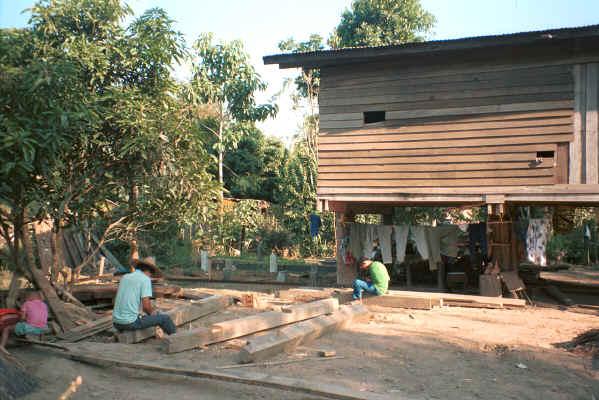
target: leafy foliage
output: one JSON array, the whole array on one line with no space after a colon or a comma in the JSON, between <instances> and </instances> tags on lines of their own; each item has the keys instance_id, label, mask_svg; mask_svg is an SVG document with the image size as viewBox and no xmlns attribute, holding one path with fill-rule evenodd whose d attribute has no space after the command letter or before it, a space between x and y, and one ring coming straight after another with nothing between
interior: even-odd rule
<instances>
[{"instance_id":1,"label":"leafy foliage","mask_svg":"<svg viewBox=\"0 0 599 400\"><path fill-rule=\"evenodd\" d=\"M354 0L350 9L343 12L341 21L329 38L329 45L336 49L347 47L374 46L384 46L425 40L420 34L425 34L431 30L435 22L435 17L423 9L419 0Z\"/></svg>"}]
</instances>

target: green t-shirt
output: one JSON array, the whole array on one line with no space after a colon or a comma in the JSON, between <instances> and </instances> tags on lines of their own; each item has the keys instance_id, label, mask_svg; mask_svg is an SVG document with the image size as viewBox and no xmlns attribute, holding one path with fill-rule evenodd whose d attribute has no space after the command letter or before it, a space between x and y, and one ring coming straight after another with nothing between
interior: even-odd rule
<instances>
[{"instance_id":1,"label":"green t-shirt","mask_svg":"<svg viewBox=\"0 0 599 400\"><path fill-rule=\"evenodd\" d=\"M380 295L385 294L388 288L388 284L390 279L388 272L384 264L377 261L371 263L369 270L371 276L372 282L374 286Z\"/></svg>"},{"instance_id":2,"label":"green t-shirt","mask_svg":"<svg viewBox=\"0 0 599 400\"><path fill-rule=\"evenodd\" d=\"M152 288L151 279L140 270L135 271L124 275L120 282L113 311L113 322L125 325L133 323L137 319L140 312L141 298L152 296Z\"/></svg>"}]
</instances>

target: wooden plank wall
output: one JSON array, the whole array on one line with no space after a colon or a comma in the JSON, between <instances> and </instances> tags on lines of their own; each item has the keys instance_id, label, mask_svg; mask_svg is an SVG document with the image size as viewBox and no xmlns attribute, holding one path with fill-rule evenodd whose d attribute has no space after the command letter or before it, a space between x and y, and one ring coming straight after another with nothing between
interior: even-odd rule
<instances>
[{"instance_id":1,"label":"wooden plank wall","mask_svg":"<svg viewBox=\"0 0 599 400\"><path fill-rule=\"evenodd\" d=\"M321 68L318 196L354 193L389 193L404 192L410 188L517 186L549 185L568 182L569 145L573 138L575 85L581 85L574 66L566 64L544 65L496 65L453 68L442 66L400 68L390 63ZM386 121L365 124L363 112L386 111Z\"/></svg>"}]
</instances>

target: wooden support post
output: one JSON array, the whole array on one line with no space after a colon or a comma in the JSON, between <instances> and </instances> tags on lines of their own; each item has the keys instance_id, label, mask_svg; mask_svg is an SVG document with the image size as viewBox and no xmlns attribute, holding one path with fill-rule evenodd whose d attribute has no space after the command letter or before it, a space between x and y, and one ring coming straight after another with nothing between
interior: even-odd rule
<instances>
[{"instance_id":1,"label":"wooden support post","mask_svg":"<svg viewBox=\"0 0 599 400\"><path fill-rule=\"evenodd\" d=\"M585 162L586 168L586 184L598 184L599 182L599 126L598 103L599 67L599 63L587 63L586 88L586 133L585 137L586 151L586 158Z\"/></svg>"},{"instance_id":2,"label":"wooden support post","mask_svg":"<svg viewBox=\"0 0 599 400\"><path fill-rule=\"evenodd\" d=\"M284 312L270 311L239 319L214 324L209 328L203 327L175 334L163 339L162 343L165 350L169 353L179 352L209 344L220 342L303 320L332 312L338 308L338 300L333 298L291 307Z\"/></svg>"},{"instance_id":3,"label":"wooden support post","mask_svg":"<svg viewBox=\"0 0 599 400\"><path fill-rule=\"evenodd\" d=\"M179 326L207 315L227 308L231 303L231 297L224 295L219 295L203 299L195 303L174 308L164 314L170 316L176 326ZM136 343L155 335L155 328L147 328L133 331L124 331L117 334L117 341L124 343Z\"/></svg>"},{"instance_id":4,"label":"wooden support post","mask_svg":"<svg viewBox=\"0 0 599 400\"><path fill-rule=\"evenodd\" d=\"M100 259L98 271L98 275L100 275L100 276L104 274L105 257L104 256L100 256Z\"/></svg>"},{"instance_id":5,"label":"wooden support post","mask_svg":"<svg viewBox=\"0 0 599 400\"><path fill-rule=\"evenodd\" d=\"M349 234L349 232L346 228L345 223L353 221L353 216L336 212L335 215L335 227L336 249L337 271L337 283L341 285L351 285L357 277L357 272L356 267L352 264L346 264L342 254L339 250L341 247L342 241L345 236Z\"/></svg>"},{"instance_id":6,"label":"wooden support post","mask_svg":"<svg viewBox=\"0 0 599 400\"><path fill-rule=\"evenodd\" d=\"M278 272L277 258L275 254L274 253L270 255L269 262L269 271L270 273L274 273Z\"/></svg>"},{"instance_id":7,"label":"wooden support post","mask_svg":"<svg viewBox=\"0 0 599 400\"><path fill-rule=\"evenodd\" d=\"M33 223L38 254L43 274L48 275L51 271L53 260L53 256L51 243L52 223L48 218L42 221Z\"/></svg>"},{"instance_id":8,"label":"wooden support post","mask_svg":"<svg viewBox=\"0 0 599 400\"><path fill-rule=\"evenodd\" d=\"M355 304L351 305L343 306L333 314L315 318L285 327L272 334L266 335L251 339L240 351L240 360L243 362L254 362L264 360L280 353L284 351L289 352L294 351L299 344L308 343L329 332L345 327L352 319L367 315L369 311L361 304Z\"/></svg>"},{"instance_id":9,"label":"wooden support post","mask_svg":"<svg viewBox=\"0 0 599 400\"><path fill-rule=\"evenodd\" d=\"M586 174L586 170L583 167L584 154L583 147L583 139L585 135L586 125L586 66L583 64L578 64L573 66L574 94L574 106L573 129L573 140L569 145L569 184L579 184L583 182L583 174Z\"/></svg>"},{"instance_id":10,"label":"wooden support post","mask_svg":"<svg viewBox=\"0 0 599 400\"><path fill-rule=\"evenodd\" d=\"M412 276L411 263L407 262L409 263L406 263L406 284L408 288L409 288L413 286Z\"/></svg>"}]
</instances>

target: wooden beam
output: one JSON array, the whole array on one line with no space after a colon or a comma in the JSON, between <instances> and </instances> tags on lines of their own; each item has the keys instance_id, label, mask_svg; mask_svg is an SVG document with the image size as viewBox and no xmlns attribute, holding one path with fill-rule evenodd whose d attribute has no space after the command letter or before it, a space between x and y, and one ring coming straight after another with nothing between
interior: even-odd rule
<instances>
[{"instance_id":1,"label":"wooden beam","mask_svg":"<svg viewBox=\"0 0 599 400\"><path fill-rule=\"evenodd\" d=\"M354 304L342 306L334 314L319 317L308 320L282 328L277 332L251 339L240 351L240 360L243 362L255 362L267 359L284 351L289 352L293 351L299 344L308 343L327 333L340 329L344 327L355 318L363 317L368 314L368 310L361 304Z\"/></svg>"},{"instance_id":2,"label":"wooden beam","mask_svg":"<svg viewBox=\"0 0 599 400\"><path fill-rule=\"evenodd\" d=\"M76 327L67 332L56 335L60 339L69 342L76 342L84 339L88 337L109 329L113 326L112 319L112 315L107 315L87 324Z\"/></svg>"},{"instance_id":3,"label":"wooden beam","mask_svg":"<svg viewBox=\"0 0 599 400\"><path fill-rule=\"evenodd\" d=\"M176 326L179 326L207 315L227 308L231 303L231 298L226 295L219 295L210 297L188 305L180 306L166 312L165 314L170 316ZM150 328L130 331L123 331L117 334L117 340L122 343L136 343L155 335L155 327Z\"/></svg>"},{"instance_id":4,"label":"wooden beam","mask_svg":"<svg viewBox=\"0 0 599 400\"><path fill-rule=\"evenodd\" d=\"M54 350L46 350L57 355L81 362L102 367L123 367L146 371L200 378L239 383L262 387L266 387L301 393L333 399L346 400L387 400L398 399L397 393L391 396L376 393L355 391L343 386L315 381L306 381L300 379L276 376L266 373L238 371L234 374L229 372L224 372L202 369L187 369L167 367L152 363L143 363L126 361L94 355L88 352L84 354L73 351L59 353Z\"/></svg>"},{"instance_id":5,"label":"wooden beam","mask_svg":"<svg viewBox=\"0 0 599 400\"><path fill-rule=\"evenodd\" d=\"M578 64L573 66L574 90L574 105L573 128L573 140L570 144L569 151L569 183L574 184L579 184L583 182L582 177L583 169L583 160L584 160L582 147L586 129L586 67L582 64Z\"/></svg>"},{"instance_id":6,"label":"wooden beam","mask_svg":"<svg viewBox=\"0 0 599 400\"><path fill-rule=\"evenodd\" d=\"M66 332L76 326L70 318L62 302L58 297L54 289L44 275L41 270L34 267L28 269L30 270L32 276L33 282L37 288L43 292L45 298L64 332Z\"/></svg>"},{"instance_id":7,"label":"wooden beam","mask_svg":"<svg viewBox=\"0 0 599 400\"><path fill-rule=\"evenodd\" d=\"M585 161L586 167L586 179L585 183L590 184L595 184L599 183L599 133L598 96L599 74L599 64L595 63L587 64L586 89L586 133L585 137L586 149L586 157Z\"/></svg>"},{"instance_id":8,"label":"wooden beam","mask_svg":"<svg viewBox=\"0 0 599 400\"><path fill-rule=\"evenodd\" d=\"M210 328L202 327L174 334L167 337L162 340L162 348L169 353L178 352L247 335L253 333L292 323L324 314L332 312L338 308L338 301L335 299L325 299L319 301L291 307L285 312L271 311L258 314L244 318L213 324Z\"/></svg>"},{"instance_id":9,"label":"wooden beam","mask_svg":"<svg viewBox=\"0 0 599 400\"><path fill-rule=\"evenodd\" d=\"M362 303L367 306L377 306L395 308L430 310L434 307L439 307L443 306L443 300L440 298L434 298L430 296L415 297L413 296L389 295L385 294L380 296L371 296L365 295L362 300Z\"/></svg>"}]
</instances>

